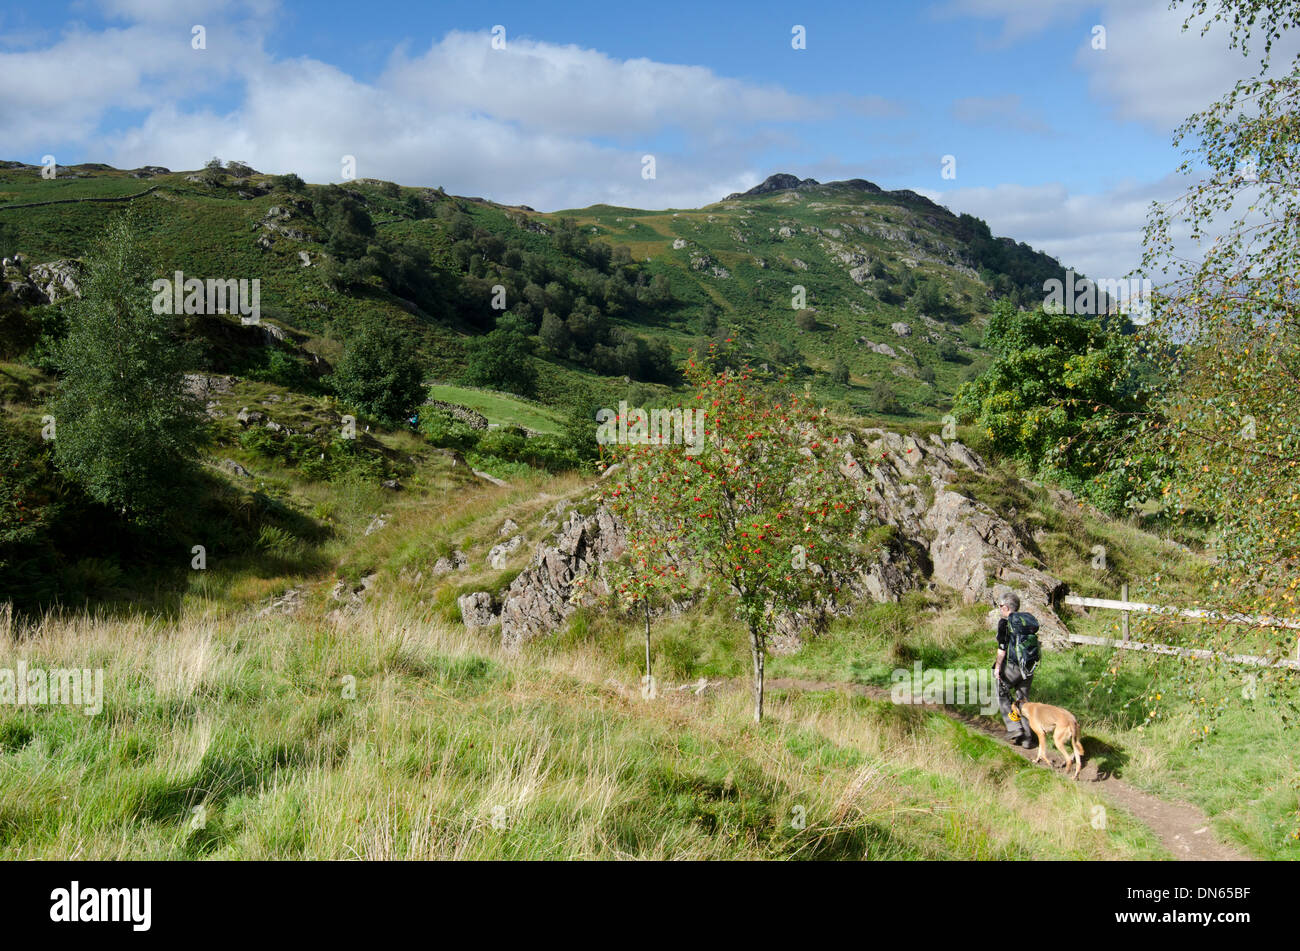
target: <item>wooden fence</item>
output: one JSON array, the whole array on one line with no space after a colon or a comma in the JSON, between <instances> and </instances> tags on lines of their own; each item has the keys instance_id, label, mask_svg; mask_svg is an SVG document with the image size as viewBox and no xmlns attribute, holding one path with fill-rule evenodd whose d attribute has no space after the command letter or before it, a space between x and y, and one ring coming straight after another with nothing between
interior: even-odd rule
<instances>
[{"instance_id":1,"label":"wooden fence","mask_svg":"<svg viewBox=\"0 0 1300 951\"><path fill-rule=\"evenodd\" d=\"M1123 638L1116 639L1070 633L1070 642L1163 654L1187 656L1205 660L1222 659L1232 663L1265 667L1287 667L1300 670L1300 640L1297 641L1297 659L1273 659L1252 655L1237 655L1209 650L1130 640L1129 621L1131 612L1181 617L1198 620L1217 620L1230 623L1261 627L1282 627L1300 630L1300 621L1262 616L1225 613L1202 609L1128 601L1128 585L1124 584L1118 600L1067 595L1063 600L1068 605L1121 611Z\"/></svg>"}]
</instances>

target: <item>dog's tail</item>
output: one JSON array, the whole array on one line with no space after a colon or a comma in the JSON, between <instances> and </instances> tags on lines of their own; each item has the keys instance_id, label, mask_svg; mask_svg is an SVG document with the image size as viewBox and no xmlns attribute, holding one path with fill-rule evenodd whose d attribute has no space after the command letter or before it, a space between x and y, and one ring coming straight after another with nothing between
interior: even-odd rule
<instances>
[{"instance_id":1,"label":"dog's tail","mask_svg":"<svg viewBox=\"0 0 1300 951\"><path fill-rule=\"evenodd\" d=\"M1081 742L1081 732L1076 718L1073 724L1072 739L1072 746L1077 758L1080 758L1086 754Z\"/></svg>"}]
</instances>

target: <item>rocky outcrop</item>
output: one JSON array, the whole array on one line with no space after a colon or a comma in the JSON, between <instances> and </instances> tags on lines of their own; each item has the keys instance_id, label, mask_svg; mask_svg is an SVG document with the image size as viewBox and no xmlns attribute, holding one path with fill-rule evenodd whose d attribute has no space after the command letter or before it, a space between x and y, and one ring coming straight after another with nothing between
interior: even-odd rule
<instances>
[{"instance_id":1,"label":"rocky outcrop","mask_svg":"<svg viewBox=\"0 0 1300 951\"><path fill-rule=\"evenodd\" d=\"M464 623L467 628L474 629L484 628L493 626L499 622L494 609L491 594L485 591L479 591L460 596L458 600L458 606Z\"/></svg>"},{"instance_id":2,"label":"rocky outcrop","mask_svg":"<svg viewBox=\"0 0 1300 951\"><path fill-rule=\"evenodd\" d=\"M778 173L768 177L765 181L747 191L729 194L724 200L728 201L746 197L758 196L784 190L818 185L815 179L809 178L801 180L796 176L788 173Z\"/></svg>"},{"instance_id":3,"label":"rocky outcrop","mask_svg":"<svg viewBox=\"0 0 1300 951\"><path fill-rule=\"evenodd\" d=\"M931 580L957 591L967 603L992 603L1007 586L1021 596L1023 608L1039 616L1045 642L1055 647L1062 643L1066 632L1055 611L1066 585L1037 566L1038 558L1012 524L990 508L946 487L961 467L981 474L986 468L979 456L957 441L947 442L933 434L925 441L880 430L869 430L862 448L864 497L873 503L874 518L895 528L900 536L928 555L929 566L913 565ZM846 461L856 461L851 448L845 455ZM906 585L906 575L897 580Z\"/></svg>"},{"instance_id":4,"label":"rocky outcrop","mask_svg":"<svg viewBox=\"0 0 1300 951\"><path fill-rule=\"evenodd\" d=\"M987 507L955 492L941 490L925 520L934 533L930 548L934 579L958 591L967 603L994 602L1002 591L1009 588L1021 597L1022 609L1038 616L1042 639L1056 647L1068 634L1054 610L1065 590L1063 582L1028 563L1036 560L1011 525Z\"/></svg>"},{"instance_id":5,"label":"rocky outcrop","mask_svg":"<svg viewBox=\"0 0 1300 951\"><path fill-rule=\"evenodd\" d=\"M856 342L866 347L876 353L892 358L897 358L898 354L893 348L886 344L882 344L873 342L864 337L859 337Z\"/></svg>"},{"instance_id":6,"label":"rocky outcrop","mask_svg":"<svg viewBox=\"0 0 1300 951\"><path fill-rule=\"evenodd\" d=\"M515 535L506 541L494 546L489 552L487 559L489 565L495 569L504 569L510 555L519 548L523 541L523 535Z\"/></svg>"},{"instance_id":7,"label":"rocky outcrop","mask_svg":"<svg viewBox=\"0 0 1300 951\"><path fill-rule=\"evenodd\" d=\"M1038 615L1046 645L1061 646L1067 632L1054 611L1066 586L1041 568L1030 541L998 513L948 487L962 468L983 474L986 464L966 446L931 435L927 440L874 429L842 434L841 474L854 482L865 504L861 516L861 538L881 532L862 564L833 582L850 597L816 603L778 617L772 646L777 652L797 649L809 632L822 629L830 618L850 612L856 603L897 601L907 592L939 584L957 592L965 602L994 604L1003 589L1011 588L1021 597L1023 609ZM543 525L558 526L552 538L537 545L532 565L517 575L497 605L482 592L461 599L462 615L479 628L500 622L502 647L509 650L562 628L585 592L598 596L609 594L601 569L605 562L618 559L627 544L621 523L603 506L583 515L562 500L547 515ZM509 520L497 532L510 540L493 546L488 562L499 569L523 539Z\"/></svg>"},{"instance_id":8,"label":"rocky outcrop","mask_svg":"<svg viewBox=\"0 0 1300 951\"><path fill-rule=\"evenodd\" d=\"M516 650L525 642L558 629L575 609L572 599L581 581L599 595L608 591L598 572L602 562L618 559L625 547L626 539L622 526L607 509L602 507L586 517L574 510L551 541L539 544L531 566L515 578L503 597L500 615L502 646L507 650Z\"/></svg>"},{"instance_id":9,"label":"rocky outcrop","mask_svg":"<svg viewBox=\"0 0 1300 951\"><path fill-rule=\"evenodd\" d=\"M31 265L23 255L16 254L11 258L6 258L1 262L3 283L15 298L26 303L36 305L54 303L67 298L82 298L81 284L84 279L85 268L81 261L74 259L67 259Z\"/></svg>"},{"instance_id":10,"label":"rocky outcrop","mask_svg":"<svg viewBox=\"0 0 1300 951\"><path fill-rule=\"evenodd\" d=\"M469 563L466 555L461 550L453 550L448 556L440 557L434 564L431 570L433 575L438 576L465 569Z\"/></svg>"}]
</instances>

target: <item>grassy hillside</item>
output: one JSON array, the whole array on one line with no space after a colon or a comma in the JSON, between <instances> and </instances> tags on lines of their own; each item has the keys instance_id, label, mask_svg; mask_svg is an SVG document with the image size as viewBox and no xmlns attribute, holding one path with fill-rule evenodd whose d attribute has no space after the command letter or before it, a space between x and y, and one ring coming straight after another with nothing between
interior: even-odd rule
<instances>
[{"instance_id":1,"label":"grassy hillside","mask_svg":"<svg viewBox=\"0 0 1300 951\"><path fill-rule=\"evenodd\" d=\"M654 662L662 687L654 701L640 696L641 632L635 621L601 610L580 610L557 636L505 654L494 631L470 631L460 624L455 596L470 590L502 590L532 556L527 544L498 569L485 559L507 517L530 539L546 535L540 521L560 500L584 492L582 480L571 478L500 488L483 485L334 500L327 566L270 569L219 560L193 579L166 619L144 613L52 615L11 628L0 642L0 665L104 667L106 707L96 718L68 708L4 708L0 717L0 850L6 857L433 858L1159 858L1168 855L1151 832L1092 788L1026 763L1004 745L931 711L832 692L776 691L761 727L749 719L744 630L721 599L655 625ZM1084 721L1090 758L1154 793L1200 803L1220 834L1261 856L1294 857L1288 738L1280 721L1244 708L1228 709L1207 738L1196 698L1171 698L1151 720L1137 701L1155 683L1176 692L1179 670L1088 648L1046 659L1036 696L1068 706ZM992 652L982 606L964 606L941 593L916 593L898 604L866 605L795 655L772 658L770 675L888 685L895 666L986 666ZM1106 538L1119 562L1150 557L1165 544L1125 524L1079 514L1084 539ZM469 558L465 571L439 578L429 565L455 549ZM289 497L310 486L288 468L257 476L283 479ZM1051 556L1047 566L1083 580L1088 566ZM1163 548L1171 568L1194 577L1196 561ZM1105 620L1077 618L1079 631L1099 632ZM1098 804L1109 810L1105 829L1091 822ZM699 695L689 687L703 677L713 685ZM366 535L378 511L387 522Z\"/></svg>"},{"instance_id":2,"label":"grassy hillside","mask_svg":"<svg viewBox=\"0 0 1300 951\"><path fill-rule=\"evenodd\" d=\"M672 691L651 702L638 695L636 649L624 650L616 621L581 614L563 637L506 656L489 633L471 633L447 617L454 591L504 573L472 566L468 580L441 583L427 576L428 561L453 539L478 567L502 517L530 526L554 500L528 486L517 490L489 489L451 503L410 503L391 509L387 527L350 542L344 574L375 576L363 605L340 609L327 583L285 576L259 593L278 596L291 581L303 594L292 615L233 607L254 585L194 584L170 621L53 616L0 642L0 664L104 666L108 703L97 718L64 708L5 709L0 715L0 848L6 857L531 858L1142 858L1164 854L1150 832L1121 815L1102 831L1088 824L1095 794L1028 765L995 741L969 734L937 714L837 694L776 697L761 728L749 722L745 690ZM670 629L657 649L667 685L716 667L686 663ZM740 633L718 613L698 616L726 639Z\"/></svg>"},{"instance_id":3,"label":"grassy hillside","mask_svg":"<svg viewBox=\"0 0 1300 951\"><path fill-rule=\"evenodd\" d=\"M264 319L293 333L292 351L334 359L363 315L374 314L416 332L431 377L453 385L463 371L466 340L491 328L500 312L492 303L493 287L504 286L506 311L525 314L537 334L546 310L575 329L572 341L557 350L535 337L542 376L538 394L544 402L567 406L576 390L605 401L626 393L625 376L647 383L671 382L671 367L626 352L636 338L668 346L674 360L708 337L739 336L752 359L806 375L824 396L869 411L875 383L886 380L899 405L884 410L912 418L942 415L956 387L985 363L981 325L995 295L1040 300L1042 279L1062 272L1057 262L1014 242L994 241L978 219L956 216L910 192L884 192L863 181L739 196L699 210L652 212L603 206L544 214L364 179L335 186L302 186L277 176L228 174L209 185L196 173L132 173L101 166L76 166L47 181L36 167L7 163L0 170L0 249L35 263L85 255L108 217L132 209L156 274L260 279ZM255 350L223 347L219 328L208 328L207 369L247 373L265 358ZM323 212L324 199L354 203L363 236L357 238ZM814 322L805 330L797 324L796 287L801 287ZM419 281L404 270L403 248L424 259ZM832 378L837 360L848 369L847 383ZM147 192L128 202L69 199L118 199ZM868 344L888 346L895 356L875 351ZM906 322L908 337L890 328Z\"/></svg>"}]
</instances>

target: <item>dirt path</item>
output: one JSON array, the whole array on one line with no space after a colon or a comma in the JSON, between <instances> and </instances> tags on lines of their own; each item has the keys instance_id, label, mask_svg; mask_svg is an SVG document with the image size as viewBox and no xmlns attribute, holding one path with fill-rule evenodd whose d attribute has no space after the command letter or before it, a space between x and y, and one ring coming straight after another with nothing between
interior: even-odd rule
<instances>
[{"instance_id":1,"label":"dirt path","mask_svg":"<svg viewBox=\"0 0 1300 951\"><path fill-rule=\"evenodd\" d=\"M1139 790L1110 773L1105 767L1114 751L1097 739L1083 735L1082 742L1087 752L1078 781L1100 783L1100 791L1153 830L1170 853L1178 859L1192 861L1249 861L1253 858L1216 839L1209 819L1199 808L1189 803L1167 801ZM819 691L836 690L883 700L890 700L890 691L883 687L827 681L780 678L767 680L768 689ZM937 704L926 704L963 723L968 727L1006 743L1002 723ZM1006 744L1023 758L1032 760L1039 751ZM1049 750L1059 764L1060 756L1048 737Z\"/></svg>"}]
</instances>

